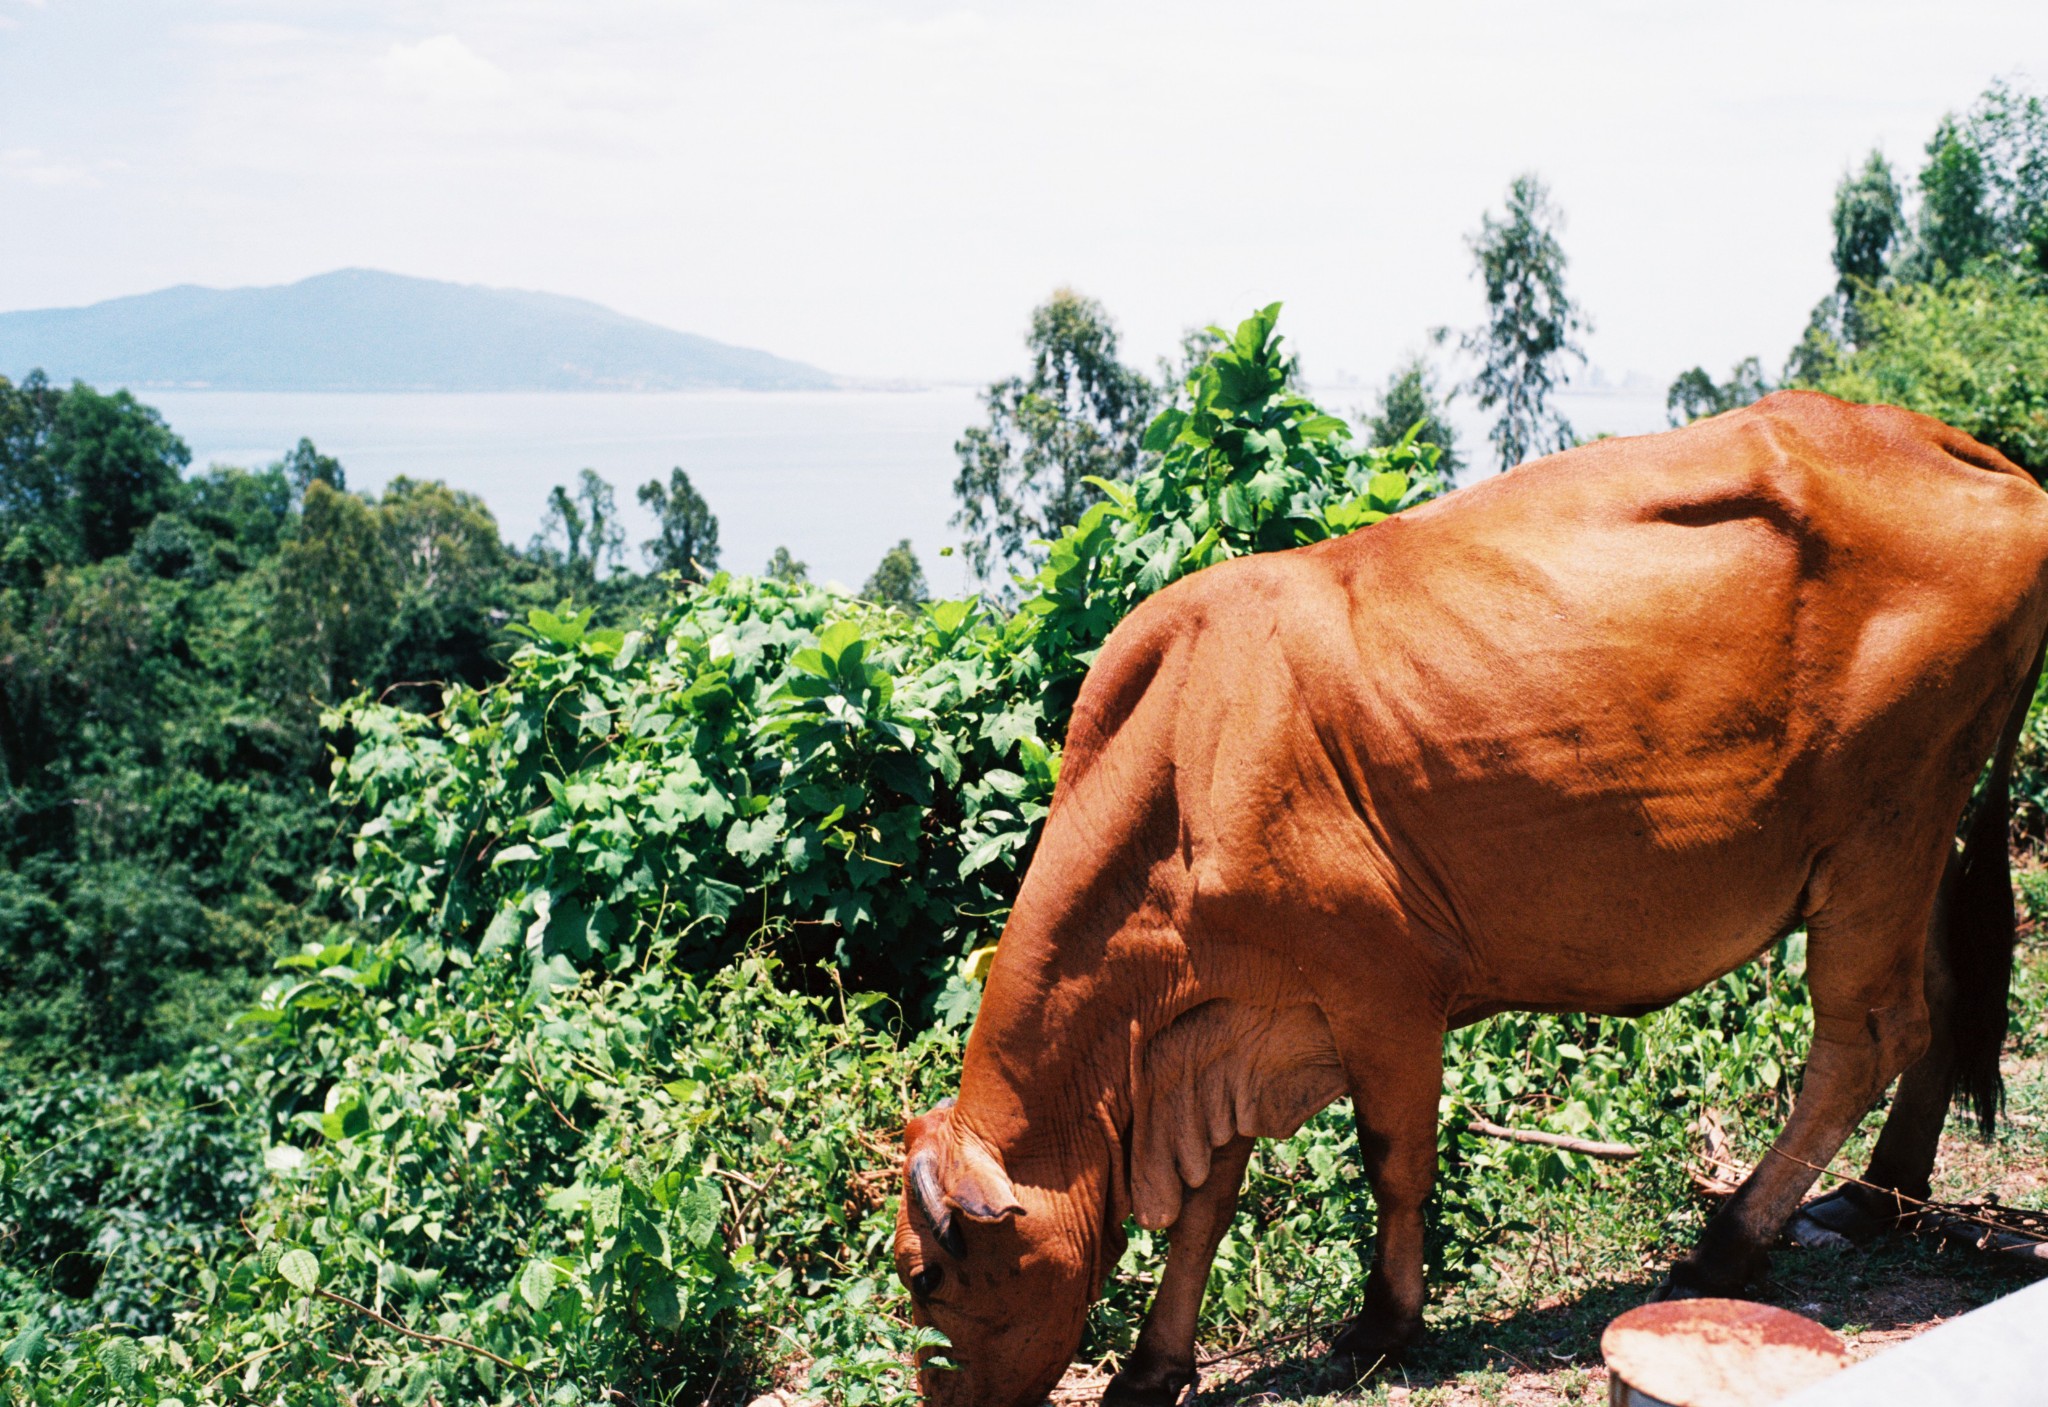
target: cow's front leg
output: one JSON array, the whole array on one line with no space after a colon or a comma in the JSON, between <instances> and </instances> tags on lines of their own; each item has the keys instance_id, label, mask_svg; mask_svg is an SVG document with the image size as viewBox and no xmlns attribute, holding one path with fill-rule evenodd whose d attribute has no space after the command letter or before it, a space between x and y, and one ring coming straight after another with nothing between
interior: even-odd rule
<instances>
[{"instance_id":1,"label":"cow's front leg","mask_svg":"<svg viewBox=\"0 0 2048 1407\"><path fill-rule=\"evenodd\" d=\"M1372 1265L1360 1311L1342 1330L1330 1348L1337 1366L1355 1377L1398 1358L1421 1336L1424 1295L1424 1211L1437 1167L1438 1106L1442 1085L1442 1026L1413 1031L1408 1041L1382 1040L1373 1044L1363 1060L1346 1053L1364 1171L1374 1196L1377 1227Z\"/></svg>"},{"instance_id":2,"label":"cow's front leg","mask_svg":"<svg viewBox=\"0 0 2048 1407\"><path fill-rule=\"evenodd\" d=\"M1199 1312L1215 1253L1235 1211L1243 1177L1255 1140L1241 1136L1215 1152L1204 1185L1186 1194L1179 1219L1170 1227L1167 1265L1132 1354L1104 1392L1103 1407L1171 1407L1196 1380L1194 1344Z\"/></svg>"}]
</instances>

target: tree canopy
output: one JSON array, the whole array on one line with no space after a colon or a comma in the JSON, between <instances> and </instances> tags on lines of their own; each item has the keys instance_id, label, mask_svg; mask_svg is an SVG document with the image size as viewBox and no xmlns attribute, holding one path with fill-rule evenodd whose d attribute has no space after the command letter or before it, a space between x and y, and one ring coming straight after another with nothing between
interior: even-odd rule
<instances>
[{"instance_id":1,"label":"tree canopy","mask_svg":"<svg viewBox=\"0 0 2048 1407\"><path fill-rule=\"evenodd\" d=\"M906 537L888 551L861 590L861 596L870 601L904 610L915 611L929 599L930 593L923 569L913 552L910 540Z\"/></svg>"},{"instance_id":2,"label":"tree canopy","mask_svg":"<svg viewBox=\"0 0 2048 1407\"><path fill-rule=\"evenodd\" d=\"M1063 287L1033 312L1027 341L1031 371L996 382L983 395L988 423L968 429L955 447L960 465L953 489L959 508L952 522L964 529L967 560L984 580L1026 568L1038 559L1033 543L1054 538L1102 496L1089 480L1124 480L1138 469L1141 436L1159 395L1148 379L1118 359L1117 333L1101 304Z\"/></svg>"},{"instance_id":3,"label":"tree canopy","mask_svg":"<svg viewBox=\"0 0 2048 1407\"><path fill-rule=\"evenodd\" d=\"M1456 450L1456 434L1448 419L1448 398L1439 393L1433 368L1425 357L1417 354L1404 361L1391 373L1376 408L1365 420L1368 442L1378 446L1395 446L1412 433L1418 441L1439 447L1438 471L1453 480L1462 464Z\"/></svg>"}]
</instances>

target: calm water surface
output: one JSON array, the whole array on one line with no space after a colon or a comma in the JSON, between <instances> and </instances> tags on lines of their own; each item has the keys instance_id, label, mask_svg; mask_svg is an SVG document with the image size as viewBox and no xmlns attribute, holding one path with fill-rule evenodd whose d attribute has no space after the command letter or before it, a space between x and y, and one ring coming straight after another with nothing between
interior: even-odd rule
<instances>
[{"instance_id":1,"label":"calm water surface","mask_svg":"<svg viewBox=\"0 0 2048 1407\"><path fill-rule=\"evenodd\" d=\"M483 497L508 540L522 545L538 530L550 489L590 466L613 483L635 563L653 522L634 497L639 486L682 465L719 519L723 566L758 572L779 544L810 565L814 577L858 586L895 542L910 537L935 589L955 593L966 580L959 558L941 561L937 549L957 539L949 527L955 439L981 414L976 394L966 387L918 391L447 394L144 392L193 450L194 463L254 465L275 460L303 435L343 462L351 488L378 491L393 477L437 478Z\"/></svg>"},{"instance_id":2,"label":"calm water surface","mask_svg":"<svg viewBox=\"0 0 2048 1407\"><path fill-rule=\"evenodd\" d=\"M443 394L143 392L192 447L195 463L259 464L276 459L303 435L343 462L352 488L378 491L393 477L437 478L483 497L509 540L523 545L538 529L550 489L590 466L613 482L635 559L653 524L634 496L640 485L682 465L719 518L723 566L758 572L779 544L810 565L814 577L857 587L896 541L909 537L936 592L958 595L971 588L963 561L937 552L959 538L950 525L955 439L982 415L976 391L962 387L911 391ZM1664 428L1662 394L1637 392L1566 392L1559 401L1580 433L1634 434ZM1484 421L1461 398L1452 407L1467 461L1485 461ZM1365 387L1322 387L1323 400L1346 411L1371 398Z\"/></svg>"}]
</instances>

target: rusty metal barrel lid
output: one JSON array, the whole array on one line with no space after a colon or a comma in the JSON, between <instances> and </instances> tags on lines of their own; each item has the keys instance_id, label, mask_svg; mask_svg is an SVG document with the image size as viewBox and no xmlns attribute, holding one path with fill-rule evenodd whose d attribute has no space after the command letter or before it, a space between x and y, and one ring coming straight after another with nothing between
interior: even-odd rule
<instances>
[{"instance_id":1,"label":"rusty metal barrel lid","mask_svg":"<svg viewBox=\"0 0 2048 1407\"><path fill-rule=\"evenodd\" d=\"M1650 1304L1631 1310L1612 1321L1602 1336L1601 1351L1610 1371L1610 1402L1617 1407L1765 1407L1838 1372L1850 1362L1844 1343L1824 1326L1785 1310L1743 1301L1703 1298Z\"/></svg>"}]
</instances>

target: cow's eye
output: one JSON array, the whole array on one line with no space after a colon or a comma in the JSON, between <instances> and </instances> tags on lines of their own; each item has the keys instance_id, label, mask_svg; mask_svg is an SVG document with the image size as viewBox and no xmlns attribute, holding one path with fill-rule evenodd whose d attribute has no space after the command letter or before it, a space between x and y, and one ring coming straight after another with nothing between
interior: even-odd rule
<instances>
[{"instance_id":1,"label":"cow's eye","mask_svg":"<svg viewBox=\"0 0 2048 1407\"><path fill-rule=\"evenodd\" d=\"M923 1267L910 1278L909 1287L914 1296L921 1299L928 1298L938 1290L943 1282L944 1275L943 1266L932 1264Z\"/></svg>"}]
</instances>

